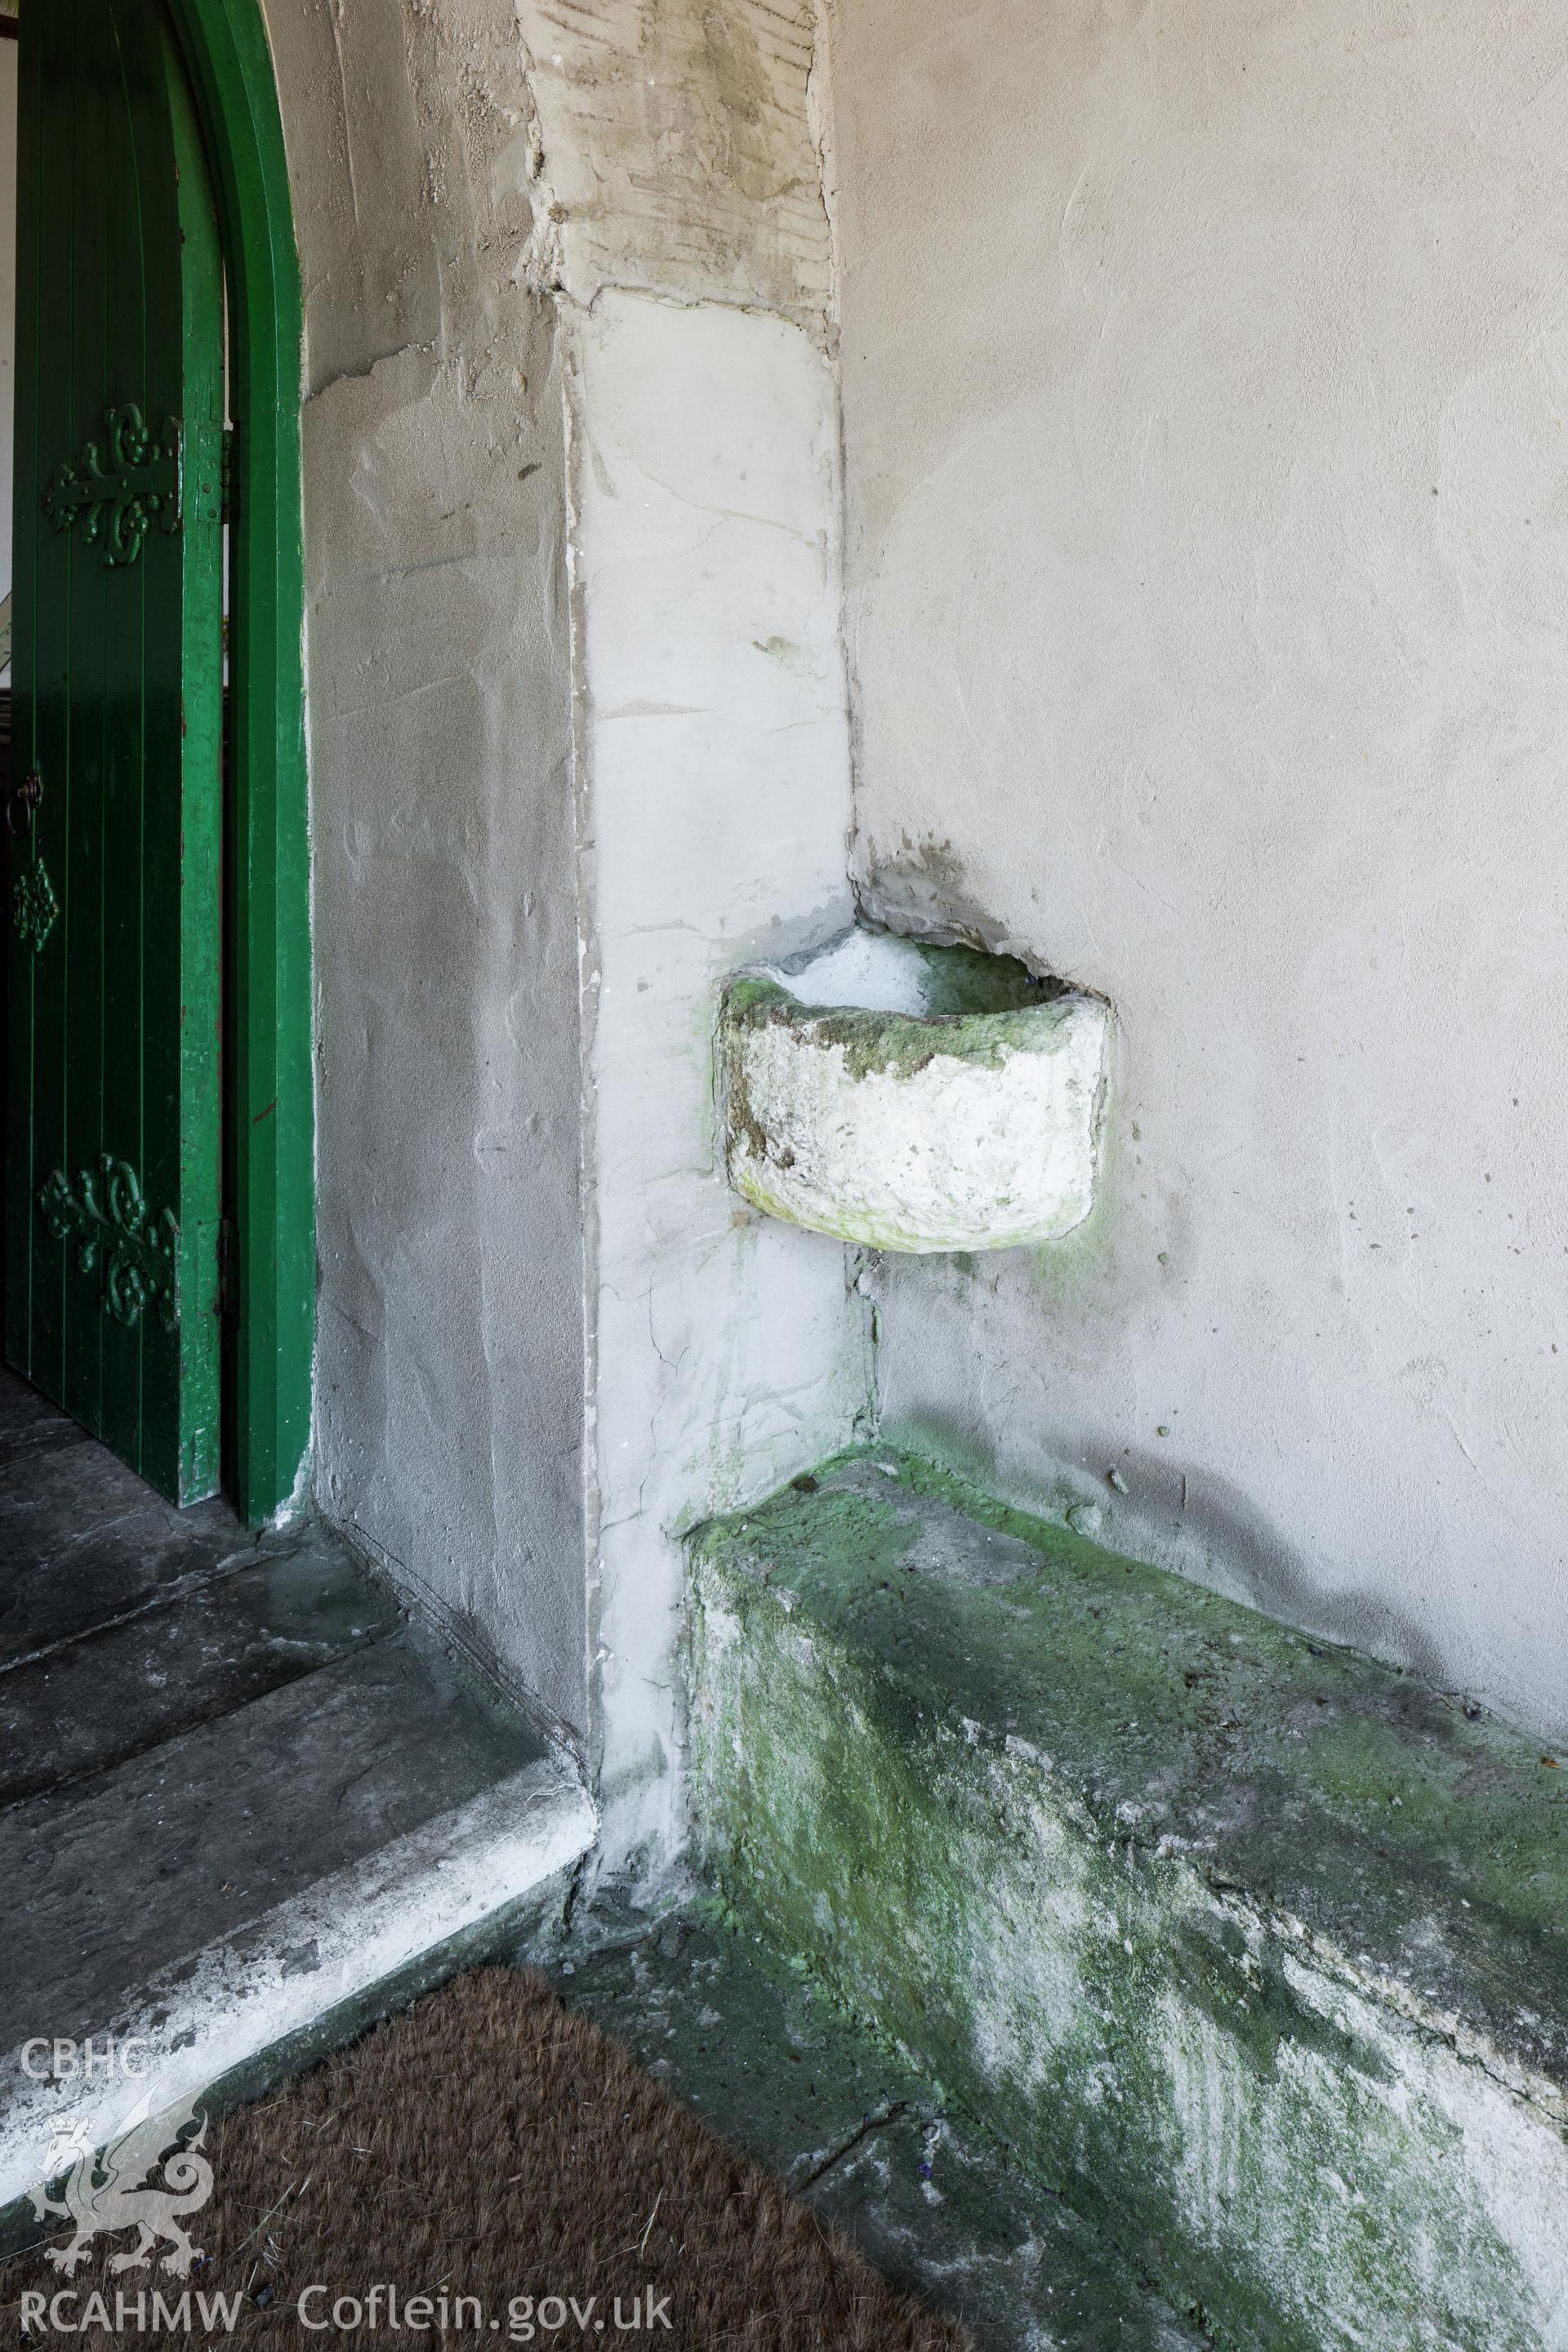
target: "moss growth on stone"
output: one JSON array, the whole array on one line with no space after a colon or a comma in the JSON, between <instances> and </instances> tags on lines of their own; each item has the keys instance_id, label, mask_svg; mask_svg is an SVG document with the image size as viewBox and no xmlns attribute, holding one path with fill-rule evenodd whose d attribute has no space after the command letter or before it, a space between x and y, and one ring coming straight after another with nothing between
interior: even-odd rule
<instances>
[{"instance_id":1,"label":"moss growth on stone","mask_svg":"<svg viewBox=\"0 0 1568 2352\"><path fill-rule=\"evenodd\" d=\"M928 1014L934 1016L1036 1009L1063 993L1066 984L1057 978L1037 978L1020 960L967 947L914 942L914 948L924 971Z\"/></svg>"},{"instance_id":2,"label":"moss growth on stone","mask_svg":"<svg viewBox=\"0 0 1568 2352\"><path fill-rule=\"evenodd\" d=\"M1568 1792L1529 1747L1440 1695L1346 1652L1324 1650L1232 1602L993 1501L931 1465L881 1450L826 1465L816 1481L694 1537L693 1770L705 1859L728 1897L1015 2142L1044 2179L1089 2205L1177 2297L1199 2300L1234 2341L1287 2347L1544 2345L1563 2263L1544 2214L1567 2194Z\"/></svg>"},{"instance_id":3,"label":"moss growth on stone","mask_svg":"<svg viewBox=\"0 0 1568 2352\"><path fill-rule=\"evenodd\" d=\"M846 1070L857 1082L874 1076L910 1076L943 1055L994 1069L1011 1052L1048 1050L1071 1016L1072 998L1037 983L1038 994L1019 1006L916 1015L850 1007L809 1010L774 981L749 977L731 983L724 997L731 1025L738 1031L775 1022L809 1037L816 1045L842 1047Z\"/></svg>"},{"instance_id":4,"label":"moss growth on stone","mask_svg":"<svg viewBox=\"0 0 1568 2352\"><path fill-rule=\"evenodd\" d=\"M990 1014L1038 1006L1065 992L1067 984L1056 976L1035 976L1020 959L972 946L937 943L858 927L826 948L808 949L765 976L779 978L802 1006L814 1010L852 999L814 993L814 985L821 985L825 957L831 967L834 947L842 948L852 936L871 940L882 954L882 976L885 982L889 962L911 980L916 972L924 1015Z\"/></svg>"}]
</instances>

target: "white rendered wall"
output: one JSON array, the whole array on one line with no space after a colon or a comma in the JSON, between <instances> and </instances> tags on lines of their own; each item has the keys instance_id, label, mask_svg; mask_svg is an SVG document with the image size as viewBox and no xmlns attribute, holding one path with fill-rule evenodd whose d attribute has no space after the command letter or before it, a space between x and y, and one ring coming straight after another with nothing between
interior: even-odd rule
<instances>
[{"instance_id":1,"label":"white rendered wall","mask_svg":"<svg viewBox=\"0 0 1568 2352\"><path fill-rule=\"evenodd\" d=\"M531 229L526 67L510 0L474 0L416 14L383 0L344 10L323 0L268 0L307 298L305 545L318 1075L319 1318L315 1486L322 1510L501 1676L574 1732L588 1728L584 1556L579 932L572 794L563 426L552 308L520 283L515 263Z\"/></svg>"},{"instance_id":2,"label":"white rendered wall","mask_svg":"<svg viewBox=\"0 0 1568 2352\"><path fill-rule=\"evenodd\" d=\"M839 623L837 408L828 348L829 248L815 126L816 21L807 0L617 0L572 21L540 0L454 0L413 12L395 0L268 0L308 303L306 531L319 1070L321 1280L316 1489L322 1508L465 1642L584 1741L605 1803L605 1860L659 1872L680 1843L679 1538L696 1517L761 1493L848 1440L868 1400L868 1313L837 1243L763 1223L727 1192L712 1090L718 989L735 964L819 940L848 919L849 732Z\"/></svg>"},{"instance_id":3,"label":"white rendered wall","mask_svg":"<svg viewBox=\"0 0 1568 2352\"><path fill-rule=\"evenodd\" d=\"M594 1230L590 1239L603 1806L606 1863L668 1849L681 1834L678 1643L684 1531L703 1517L761 1495L850 1440L868 1393L868 1329L839 1244L750 1212L728 1189L714 1094L713 1042L721 984L737 966L826 935L847 917L848 733L837 613L836 392L827 364L802 329L778 317L605 290L575 330L573 398L574 583L581 664L580 771L594 925L586 979L595 1012L589 1066Z\"/></svg>"},{"instance_id":4,"label":"white rendered wall","mask_svg":"<svg viewBox=\"0 0 1568 2352\"><path fill-rule=\"evenodd\" d=\"M1568 1723L1568 1154L1563 1072L1568 1040L1568 38L1558 9L1316 0L842 0L833 8L851 666L858 683L859 877L875 914L1005 945L1115 1002L1121 1053L1100 1211L1079 1234L1034 1256L884 1265L880 1377L887 1423L965 1457L1016 1495L1105 1505L1108 1532L1297 1622L1407 1661L1559 1736Z\"/></svg>"},{"instance_id":5,"label":"white rendered wall","mask_svg":"<svg viewBox=\"0 0 1568 2352\"><path fill-rule=\"evenodd\" d=\"M761 1494L849 1439L868 1399L868 1314L838 1244L760 1220L727 1191L712 1082L719 988L735 965L825 937L846 919L850 761L839 614L837 412L830 362L830 252L817 140L816 26L812 0L612 0L578 13L522 0L518 14L528 66L533 228L520 268L558 307L568 404L574 745L582 921L588 1553L593 1747L605 1865L658 1874L684 1837L679 1654L683 1531L701 1516Z\"/></svg>"}]
</instances>

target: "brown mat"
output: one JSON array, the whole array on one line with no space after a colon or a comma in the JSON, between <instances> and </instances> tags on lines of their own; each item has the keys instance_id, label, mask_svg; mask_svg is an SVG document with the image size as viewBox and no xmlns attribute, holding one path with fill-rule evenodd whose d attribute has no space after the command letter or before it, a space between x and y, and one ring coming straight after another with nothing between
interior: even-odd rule
<instances>
[{"instance_id":1,"label":"brown mat","mask_svg":"<svg viewBox=\"0 0 1568 2352\"><path fill-rule=\"evenodd\" d=\"M160 2266L173 2242L153 2244L146 2267L110 2268L139 2243L132 2228L96 2236L68 2279L37 2249L0 2271L0 2305L13 2342L26 2294L76 2298L60 2308L79 2343L288 2343L298 2347L395 2338L404 2344L665 2345L695 2352L963 2352L973 2341L960 2323L934 2316L883 2279L770 2175L676 2102L592 2023L565 2011L538 1975L491 1967L458 1979L284 2090L207 2129L196 2156L171 2157L156 2180L200 2196L202 2156L211 2160L211 2196L175 2221L205 2252L184 2278ZM27 2342L61 2340L34 2303ZM154 2293L175 2315L173 2337L158 2322ZM210 2299L232 2299L233 2326ZM87 2302L103 2295L107 2329ZM179 2299L189 2291L188 2328L180 2325ZM125 2324L116 2326L116 2295L126 2296Z\"/></svg>"}]
</instances>

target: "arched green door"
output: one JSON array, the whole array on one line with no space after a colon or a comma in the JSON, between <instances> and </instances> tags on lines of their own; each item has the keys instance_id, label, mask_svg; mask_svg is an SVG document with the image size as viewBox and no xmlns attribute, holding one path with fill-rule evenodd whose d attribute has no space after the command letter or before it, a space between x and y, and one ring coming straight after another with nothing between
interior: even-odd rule
<instances>
[{"instance_id":1,"label":"arched green door","mask_svg":"<svg viewBox=\"0 0 1568 2352\"><path fill-rule=\"evenodd\" d=\"M6 1359L166 1494L184 1503L218 1485L221 1012L223 275L216 203L186 76L160 0L34 0L21 14L13 761L7 908Z\"/></svg>"}]
</instances>

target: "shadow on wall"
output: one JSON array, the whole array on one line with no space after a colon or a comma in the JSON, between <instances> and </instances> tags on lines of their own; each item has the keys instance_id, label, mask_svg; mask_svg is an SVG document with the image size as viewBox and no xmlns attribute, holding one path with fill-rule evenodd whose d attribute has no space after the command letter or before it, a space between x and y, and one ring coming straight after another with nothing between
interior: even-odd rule
<instances>
[{"instance_id":1,"label":"shadow on wall","mask_svg":"<svg viewBox=\"0 0 1568 2352\"><path fill-rule=\"evenodd\" d=\"M1118 1552L1147 1560L1237 1600L1329 1645L1352 1647L1438 1687L1463 1689L1426 1627L1371 1589L1345 1585L1325 1591L1308 1559L1240 1489L1213 1472L1184 1471L1163 1456L1111 1440L1082 1446L1082 1468L1063 1468L1054 1481L1011 1476L992 1451L960 1424L923 1414L899 1420L888 1433L899 1442L1018 1507L1066 1520ZM1097 1492L1086 1498L1085 1468L1093 1476L1100 1463Z\"/></svg>"},{"instance_id":2,"label":"shadow on wall","mask_svg":"<svg viewBox=\"0 0 1568 2352\"><path fill-rule=\"evenodd\" d=\"M1101 1539L1229 1595L1330 1643L1353 1646L1439 1686L1450 1686L1454 1673L1426 1624L1369 1585L1344 1581L1326 1590L1323 1567L1291 1542L1244 1490L1215 1471L1174 1465L1165 1454L1128 1448L1121 1438L1074 1440L1073 1461L1052 1470L1047 1433L1031 1442L977 1408L973 1419L946 1419L921 1399L909 1413L898 1411L896 1366L888 1356L889 1433L1028 1508L1095 1513ZM952 839L904 834L897 853L878 856L872 872L856 877L857 898L865 919L928 941L962 944L1019 959L1037 974L1051 969L1036 947L1014 935L979 903ZM964 1276L968 1313L1007 1317L997 1282L1013 1257L998 1257L986 1281L975 1261L958 1255L946 1262ZM1079 1265L1109 1245L1106 1216L1115 1214L1124 1187L1115 1175L1098 1188L1094 1210L1075 1238ZM879 1317L884 1349L908 1346L908 1307L904 1318ZM1162 1212L1164 1240L1173 1249L1182 1204L1178 1195ZM883 1265L882 1283L923 1279L901 1259ZM1103 1140L1116 1163L1131 1145L1112 1119ZM1035 1254L1037 1265L1069 1265L1057 1243ZM1037 1473L1008 1463L1016 1435L1025 1461L1033 1454ZM1038 1337L1049 1346L1049 1315ZM1123 1318L1121 1346L1133 1345ZM1073 974L1068 984L1089 992Z\"/></svg>"}]
</instances>

